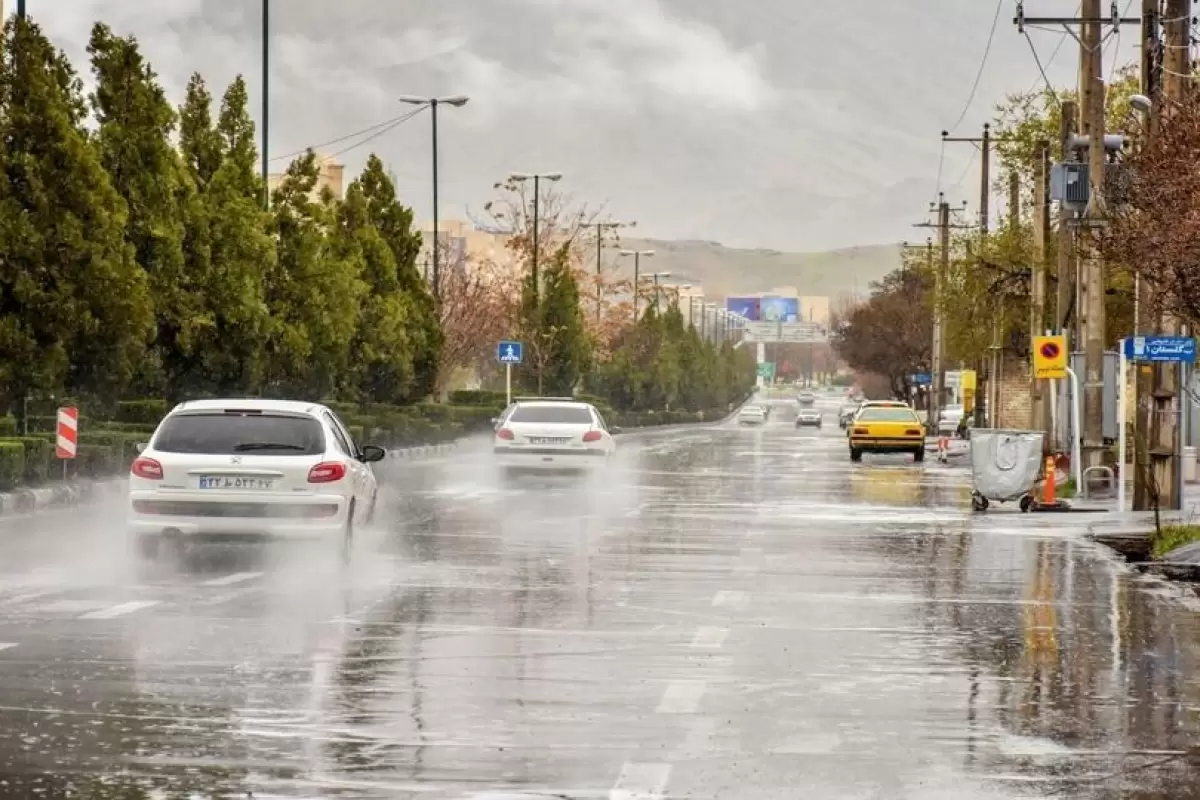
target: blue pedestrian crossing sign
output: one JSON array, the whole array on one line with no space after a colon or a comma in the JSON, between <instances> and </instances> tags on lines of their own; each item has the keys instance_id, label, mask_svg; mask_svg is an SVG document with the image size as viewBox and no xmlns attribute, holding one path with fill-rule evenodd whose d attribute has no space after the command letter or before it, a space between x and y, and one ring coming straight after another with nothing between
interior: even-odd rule
<instances>
[{"instance_id":1,"label":"blue pedestrian crossing sign","mask_svg":"<svg viewBox=\"0 0 1200 800\"><path fill-rule=\"evenodd\" d=\"M497 344L496 357L498 362L502 364L521 364L523 361L523 346L521 342L517 341L501 341Z\"/></svg>"}]
</instances>

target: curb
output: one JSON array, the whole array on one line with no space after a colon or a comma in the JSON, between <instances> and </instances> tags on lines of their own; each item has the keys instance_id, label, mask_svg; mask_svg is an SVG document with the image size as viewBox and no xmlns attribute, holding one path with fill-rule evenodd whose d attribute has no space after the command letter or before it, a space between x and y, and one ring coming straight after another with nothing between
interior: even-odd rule
<instances>
[{"instance_id":1,"label":"curb","mask_svg":"<svg viewBox=\"0 0 1200 800\"><path fill-rule=\"evenodd\" d=\"M441 444L389 449L387 451L386 460L414 461L428 458L444 456L454 451L461 440Z\"/></svg>"},{"instance_id":2,"label":"curb","mask_svg":"<svg viewBox=\"0 0 1200 800\"><path fill-rule=\"evenodd\" d=\"M11 492L0 493L0 518L18 515L25 515L51 509L67 508L99 501L106 497L126 490L128 484L125 478L100 481L78 482L31 489L21 489Z\"/></svg>"}]
</instances>

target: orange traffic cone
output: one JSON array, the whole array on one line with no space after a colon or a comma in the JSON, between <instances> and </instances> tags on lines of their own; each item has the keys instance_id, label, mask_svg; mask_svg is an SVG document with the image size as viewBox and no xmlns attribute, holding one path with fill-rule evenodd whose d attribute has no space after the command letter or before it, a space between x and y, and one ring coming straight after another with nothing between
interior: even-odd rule
<instances>
[{"instance_id":1,"label":"orange traffic cone","mask_svg":"<svg viewBox=\"0 0 1200 800\"><path fill-rule=\"evenodd\" d=\"M1056 459L1051 455L1047 455L1044 462L1045 478L1043 489L1043 504L1048 505L1054 505L1056 502Z\"/></svg>"}]
</instances>

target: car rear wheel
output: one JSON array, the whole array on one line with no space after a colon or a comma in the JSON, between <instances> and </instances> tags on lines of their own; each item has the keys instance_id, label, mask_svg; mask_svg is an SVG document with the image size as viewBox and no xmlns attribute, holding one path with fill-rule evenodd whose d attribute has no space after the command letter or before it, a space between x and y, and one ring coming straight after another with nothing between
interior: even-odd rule
<instances>
[{"instance_id":1,"label":"car rear wheel","mask_svg":"<svg viewBox=\"0 0 1200 800\"><path fill-rule=\"evenodd\" d=\"M860 462L862 459L862 450L855 448L850 448L850 458L852 462Z\"/></svg>"},{"instance_id":2,"label":"car rear wheel","mask_svg":"<svg viewBox=\"0 0 1200 800\"><path fill-rule=\"evenodd\" d=\"M925 455L925 451L923 447L913 451L914 462L919 463L924 461Z\"/></svg>"}]
</instances>

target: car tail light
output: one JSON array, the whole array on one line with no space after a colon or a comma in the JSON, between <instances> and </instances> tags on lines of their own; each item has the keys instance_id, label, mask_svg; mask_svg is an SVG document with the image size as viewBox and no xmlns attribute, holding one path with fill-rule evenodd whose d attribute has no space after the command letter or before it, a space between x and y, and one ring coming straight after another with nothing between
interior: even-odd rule
<instances>
[{"instance_id":1,"label":"car tail light","mask_svg":"<svg viewBox=\"0 0 1200 800\"><path fill-rule=\"evenodd\" d=\"M855 427L853 430L853 434L864 435L868 434L868 429L860 427Z\"/></svg>"},{"instance_id":2,"label":"car tail light","mask_svg":"<svg viewBox=\"0 0 1200 800\"><path fill-rule=\"evenodd\" d=\"M497 431L497 437L504 440L512 440L515 438L513 432L506 428L502 428Z\"/></svg>"},{"instance_id":3,"label":"car tail light","mask_svg":"<svg viewBox=\"0 0 1200 800\"><path fill-rule=\"evenodd\" d=\"M923 435L921 429L907 429L905 432L906 435L915 436Z\"/></svg>"},{"instance_id":4,"label":"car tail light","mask_svg":"<svg viewBox=\"0 0 1200 800\"><path fill-rule=\"evenodd\" d=\"M308 475L308 483L329 483L338 481L344 478L346 474L346 467L344 463L338 462L322 462L312 467Z\"/></svg>"},{"instance_id":5,"label":"car tail light","mask_svg":"<svg viewBox=\"0 0 1200 800\"><path fill-rule=\"evenodd\" d=\"M591 442L600 441L602 438L601 432L592 430L585 433L582 438L582 442Z\"/></svg>"},{"instance_id":6,"label":"car tail light","mask_svg":"<svg viewBox=\"0 0 1200 800\"><path fill-rule=\"evenodd\" d=\"M161 480L164 476L162 464L156 460L151 458L139 457L132 462L131 473L136 477L153 480Z\"/></svg>"}]
</instances>

